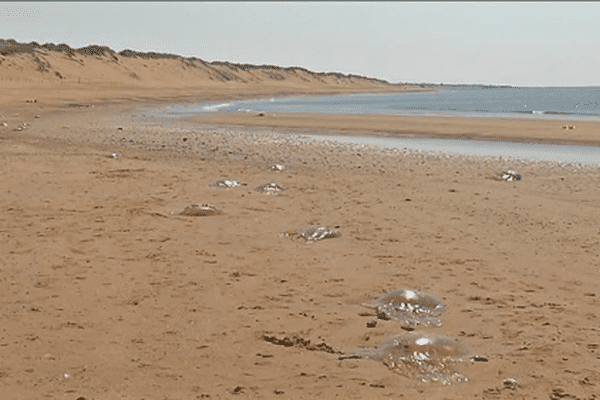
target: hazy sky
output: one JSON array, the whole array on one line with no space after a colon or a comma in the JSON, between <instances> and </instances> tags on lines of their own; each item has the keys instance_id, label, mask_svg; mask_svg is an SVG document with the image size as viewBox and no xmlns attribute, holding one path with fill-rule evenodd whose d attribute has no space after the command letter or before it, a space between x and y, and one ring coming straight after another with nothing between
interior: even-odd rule
<instances>
[{"instance_id":1,"label":"hazy sky","mask_svg":"<svg viewBox=\"0 0 600 400\"><path fill-rule=\"evenodd\" d=\"M351 73L386 79L391 82L422 82L489 83L529 86L600 86L600 3L446 3L393 3L320 2L314 3L264 2L150 2L100 3L81 2L0 2L0 38L22 41L65 43L75 48L95 44L106 45L116 50L156 51L198 57L206 61L221 60L242 63L300 66L316 71Z\"/></svg>"}]
</instances>

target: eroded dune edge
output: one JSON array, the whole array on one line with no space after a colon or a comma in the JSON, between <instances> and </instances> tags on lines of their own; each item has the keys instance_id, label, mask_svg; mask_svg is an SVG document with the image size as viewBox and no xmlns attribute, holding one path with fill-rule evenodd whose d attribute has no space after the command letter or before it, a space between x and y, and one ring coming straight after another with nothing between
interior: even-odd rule
<instances>
[{"instance_id":1,"label":"eroded dune edge","mask_svg":"<svg viewBox=\"0 0 600 400\"><path fill-rule=\"evenodd\" d=\"M10 89L2 94L0 138L0 253L2 329L0 336L0 382L5 398L241 398L462 398L598 398L598 307L599 181L596 167L482 158L455 157L404 150L382 151L364 147L313 143L309 136L284 134L274 126L216 125L153 118L150 109L166 100L243 96L242 86L160 89L105 83L55 88L55 83L2 83ZM375 347L394 334L440 334L471 348L488 362L462 362L454 365L465 383L423 383L377 360L339 359L341 355ZM374 310L362 306L395 289L411 289L431 295L445 304L440 326L410 326L378 318ZM284 234L316 225L332 227L340 234L310 243ZM191 204L210 204L220 212L205 216L178 214ZM517 169L523 179L510 182L492 179L505 169ZM272 181L287 189L270 195L254 189ZM214 182L222 177L244 183L229 189L215 188ZM85 64L112 62L86 55ZM5 55L0 68L13 56L25 60L28 54ZM273 95L282 88L260 88Z\"/></svg>"},{"instance_id":2,"label":"eroded dune edge","mask_svg":"<svg viewBox=\"0 0 600 400\"><path fill-rule=\"evenodd\" d=\"M49 102L89 99L95 100L134 97L138 99L185 99L204 100L281 94L362 92L369 91L400 91L431 90L414 84L391 84L383 80L350 74L319 72L313 72L301 67L282 67L267 65L238 64L226 62L207 62L195 57L184 57L178 55L128 50L117 52L105 46L93 45L78 49L74 49L65 44L19 43L13 40L0 39L0 83L5 89L0 96L0 104L9 103L12 96L35 96L35 100Z\"/></svg>"}]
</instances>

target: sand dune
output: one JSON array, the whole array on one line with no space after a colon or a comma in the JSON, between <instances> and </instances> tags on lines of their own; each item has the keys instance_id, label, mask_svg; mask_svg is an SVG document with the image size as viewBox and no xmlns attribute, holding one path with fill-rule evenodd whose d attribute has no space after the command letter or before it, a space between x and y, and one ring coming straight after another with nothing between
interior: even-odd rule
<instances>
[{"instance_id":1,"label":"sand dune","mask_svg":"<svg viewBox=\"0 0 600 400\"><path fill-rule=\"evenodd\" d=\"M29 100L35 100L48 104L66 104L74 102L138 101L193 101L235 99L263 96L279 96L289 94L315 94L369 92L414 91L431 90L412 84L390 84L386 81L358 76L335 73L316 73L300 67L287 68L274 66L260 66L222 62L206 62L198 58L167 54L147 53L125 50L118 53L108 47L93 45L78 49L74 49L65 44L19 43L13 40L0 39L0 104L20 103Z\"/></svg>"},{"instance_id":2,"label":"sand dune","mask_svg":"<svg viewBox=\"0 0 600 400\"><path fill-rule=\"evenodd\" d=\"M36 89L39 97L46 96L49 100L53 91L105 91L107 86L122 93L142 93L153 96L166 89L194 89L198 91L230 90L230 96L249 94L274 93L322 93L364 91L391 91L424 90L417 85L394 85L382 80L354 75L313 72L301 67L283 67L264 65L236 64L225 62L207 62L195 57L185 57L170 54L148 53L126 50L118 53L108 47L95 45L74 49L65 44L57 45L53 44L23 43L1 39L0 44L0 84L8 89ZM0 100L8 101L4 92Z\"/></svg>"}]
</instances>

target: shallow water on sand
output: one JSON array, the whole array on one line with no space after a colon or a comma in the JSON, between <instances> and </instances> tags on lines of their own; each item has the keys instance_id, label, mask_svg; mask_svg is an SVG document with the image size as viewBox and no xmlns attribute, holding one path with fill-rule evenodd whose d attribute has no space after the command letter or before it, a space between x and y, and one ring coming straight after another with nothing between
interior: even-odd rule
<instances>
[{"instance_id":1,"label":"shallow water on sand","mask_svg":"<svg viewBox=\"0 0 600 400\"><path fill-rule=\"evenodd\" d=\"M565 163L595 165L600 165L600 146L567 145L522 143L494 141L451 139L426 139L398 138L367 136L321 135L310 135L314 139L322 141L329 141L337 143L348 143L369 145L384 148L409 149L468 156L486 156Z\"/></svg>"},{"instance_id":2,"label":"shallow water on sand","mask_svg":"<svg viewBox=\"0 0 600 400\"><path fill-rule=\"evenodd\" d=\"M567 88L479 88L445 89L433 92L368 94L325 96L311 96L234 101L225 103L177 105L157 110L157 115L164 117L179 117L197 114L268 111L273 112L403 115L442 115L472 117L516 118L550 120L600 120L600 87ZM483 140L394 138L369 136L311 135L315 140L372 145L377 147L418 150L465 156L487 156L575 164L600 165L600 146L568 145L503 142Z\"/></svg>"}]
</instances>

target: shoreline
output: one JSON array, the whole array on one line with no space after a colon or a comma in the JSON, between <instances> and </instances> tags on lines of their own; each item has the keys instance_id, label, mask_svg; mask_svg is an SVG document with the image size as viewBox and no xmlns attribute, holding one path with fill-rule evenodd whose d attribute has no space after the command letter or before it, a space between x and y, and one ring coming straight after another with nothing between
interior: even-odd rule
<instances>
[{"instance_id":1,"label":"shoreline","mask_svg":"<svg viewBox=\"0 0 600 400\"><path fill-rule=\"evenodd\" d=\"M318 134L335 134L385 137L457 139L522 143L600 146L600 121L503 118L470 116L439 116L399 115L295 113L276 113L264 112L264 117L258 117L259 112L250 114L244 113L221 113L183 117L178 118L188 123L221 126L254 127L284 130L310 134L316 130ZM397 91L382 90L377 92L360 90L353 91L299 92L294 90L282 91L269 88L262 93L254 88L246 88L232 97L231 92L239 88L228 88L224 90L186 90L186 97L162 91L164 96L160 98L154 96L161 91L157 89L122 89L123 96L117 96L109 91L104 98L81 96L81 89L73 86L72 90L78 95L68 96L65 92L59 97L48 98L31 105L23 104L25 97L16 104L14 95L8 94L6 112L25 112L29 109L43 108L58 111L76 102L93 107L126 107L131 110L148 109L159 109L169 105L188 105L216 101L229 101L305 95L318 96L322 95L396 93ZM566 131L560 127L572 124L576 129ZM165 120L178 117L164 116Z\"/></svg>"},{"instance_id":2,"label":"shoreline","mask_svg":"<svg viewBox=\"0 0 600 400\"><path fill-rule=\"evenodd\" d=\"M41 103L49 105L58 105L76 101L107 102L148 102L156 104L168 103L175 104L188 104L201 102L256 99L274 97L333 95L374 93L406 93L435 91L427 89L399 86L371 87L367 88L355 87L310 87L277 85L264 86L257 84L234 84L224 85L203 83L197 86L184 86L180 87L148 83L145 87L130 85L117 86L113 83L102 84L94 82L86 84L66 83L62 84L38 82L17 82L3 82L4 91L0 95L0 104L7 106L17 105L31 99L35 99Z\"/></svg>"},{"instance_id":3,"label":"shoreline","mask_svg":"<svg viewBox=\"0 0 600 400\"><path fill-rule=\"evenodd\" d=\"M261 117L232 114L246 120L235 125L214 123L213 118L228 117L233 115L217 115L206 118L195 118L158 117L152 113L160 105L173 104L162 100L151 104L130 101L98 104L79 109L66 107L48 107L46 113L54 122L49 124L49 130L65 131L60 135L68 141L74 140L82 145L91 144L105 147L120 146L135 142L138 147L148 149L152 152L161 152L205 156L211 156L210 152L200 151L192 139L188 143L179 142L186 136L193 136L200 129L197 140L212 143L214 148L221 148L223 154L239 152L236 148L237 141L259 155L262 145L289 145L298 146L298 142L315 148L334 148L341 153L351 154L357 149L367 150L373 154L409 157L424 157L433 161L438 160L487 164L497 164L496 170L507 168L512 164L566 168L566 166L579 171L598 168L596 164L585 164L488 155L465 155L406 148L401 149L385 148L376 145L333 142L326 143L317 139L310 139L311 135L326 136L337 134L348 136L373 136L385 138L404 137L411 139L430 138L489 141L500 141L515 143L592 145L597 146L598 142L553 140L545 138L536 140L522 138L490 137L462 134L458 136L451 133L440 135L416 133L409 135L396 135L381 131L371 134L355 124L356 120L364 124L379 119L380 116L355 116L349 121L346 115L325 116L321 114L302 114L301 123L310 118L311 128L300 128L296 114L292 116L292 124L279 114L268 115ZM455 124L447 124L446 117L439 120L443 129L450 130L470 124L478 125L474 118L449 117ZM75 138L68 132L67 125L61 125L61 112L78 123L86 133ZM15 119L28 121L29 126L39 121L33 120L32 105L17 107L31 112ZM501 121L484 119L486 123L492 123L495 129L505 129L505 125L498 128L498 121L511 125L521 121ZM247 120L262 121L271 116L275 124L242 124ZM538 130L544 129L548 122L530 121L529 125ZM420 128L431 125L431 119L417 117ZM339 122L342 117L347 125L342 129L333 129L330 124ZM226 132L231 142L212 135L215 131ZM14 117L10 127L0 129L0 134L14 132ZM416 118L409 116L401 119L410 122ZM391 121L396 122L395 116L390 116ZM276 158L281 156L272 156L274 163ZM275 154L273 149L266 152ZM112 117L106 117L107 111ZM286 152L277 150L277 154ZM594 128L596 124L589 124ZM289 133L302 135L295 136ZM318 150L322 153L327 150Z\"/></svg>"},{"instance_id":4,"label":"shoreline","mask_svg":"<svg viewBox=\"0 0 600 400\"><path fill-rule=\"evenodd\" d=\"M521 143L584 145L600 146L600 121L549 120L448 116L366 115L295 113L266 113L262 116L237 113L223 113L210 115L179 117L183 121L194 124L211 124L219 126L250 126L263 128L282 129L308 134L315 130L327 135L331 132L337 134L366 136L414 138L442 138L489 141L500 141ZM576 129L567 131L560 127L566 125L573 125Z\"/></svg>"},{"instance_id":5,"label":"shoreline","mask_svg":"<svg viewBox=\"0 0 600 400\"><path fill-rule=\"evenodd\" d=\"M589 143L545 140L508 140L504 137L461 136L457 137L451 134L437 136L416 134L404 136L397 136L386 132L379 135L370 135L356 126L352 120L348 122L352 126L339 131L326 129L332 121L321 114L302 115L313 122L314 126L310 128L301 128L297 125L290 126L236 125L207 123L203 119L200 124L195 118L177 118L157 116L153 114L156 105L137 107L130 104L110 106L115 110L127 110L115 112L115 121L102 117L103 112L99 110L89 109L89 113L101 116L95 118L96 123L103 128L101 137L109 138L113 144L120 145L134 141L136 145L154 152L174 152L181 155L207 157L218 156L202 148L206 146L218 149L222 156L235 158L235 154L242 154L239 150L240 145L251 151L260 159L264 159L263 153L270 154L270 163L283 162L283 158L291 156L285 147L307 147L296 153L306 157L314 151L318 154L325 154L333 150L343 158L358 152L369 153L371 157L388 157L423 158L434 162L461 163L467 162L471 164L494 165L497 172L504 167L510 169L512 165L524 165L535 168L552 169L557 168L578 171L599 169L600 165L559 161L548 161L528 158L487 155L471 155L448 153L441 151L406 148L383 148L375 144L346 143L313 139L312 135L326 137L336 133L348 136L373 136L385 138L404 137L411 139L431 138L484 141L501 141L509 143L559 144L584 145ZM471 118L457 117L455 125L451 125L447 130L473 122ZM537 129L544 129L548 123L539 124L535 120L530 124ZM344 164L331 164L327 161L326 165L344 170ZM303 162L299 155L293 162L297 167ZM497 127L499 121L487 120L500 130L504 126ZM334 118L334 123L347 116L341 115ZM427 118L423 118L425 126L432 122ZM367 123L380 116L369 116ZM520 121L504 121L510 123L517 123ZM276 114L272 116L276 119L281 115ZM362 116L356 116L357 120L362 120ZM199 146L199 141L206 144ZM413 117L406 117L410 121ZM593 129L596 124L591 124Z\"/></svg>"}]
</instances>

